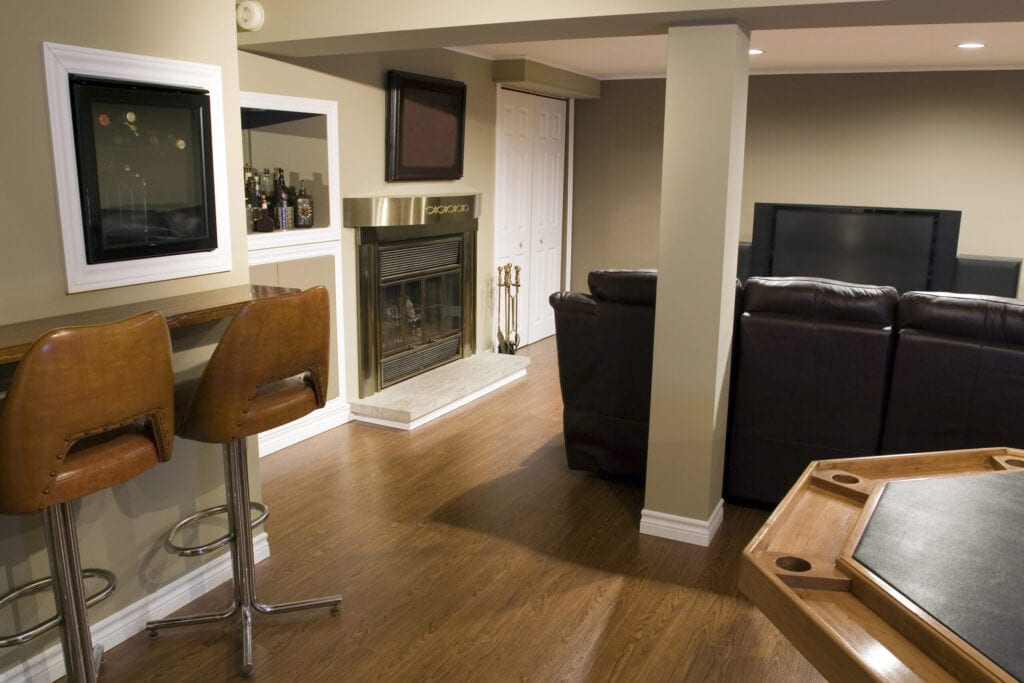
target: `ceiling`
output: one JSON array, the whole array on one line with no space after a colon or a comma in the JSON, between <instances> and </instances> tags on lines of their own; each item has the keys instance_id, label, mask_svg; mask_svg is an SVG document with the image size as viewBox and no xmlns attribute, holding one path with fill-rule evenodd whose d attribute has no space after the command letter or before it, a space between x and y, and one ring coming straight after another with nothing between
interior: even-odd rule
<instances>
[{"instance_id":1,"label":"ceiling","mask_svg":"<svg viewBox=\"0 0 1024 683\"><path fill-rule=\"evenodd\" d=\"M1024 69L1024 22L998 23L944 24L756 30L751 33L751 46L764 50L764 54L750 57L751 74L789 73L862 72L910 70ZM603 80L614 79L665 76L666 35L652 35L470 45L454 49L490 59L525 58ZM985 49L961 50L956 44L967 41L985 43Z\"/></svg>"}]
</instances>

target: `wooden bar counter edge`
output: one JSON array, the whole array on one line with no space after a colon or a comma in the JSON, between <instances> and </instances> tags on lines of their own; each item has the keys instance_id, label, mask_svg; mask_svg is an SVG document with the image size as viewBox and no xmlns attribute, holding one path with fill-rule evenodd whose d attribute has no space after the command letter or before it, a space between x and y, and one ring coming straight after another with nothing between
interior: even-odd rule
<instances>
[{"instance_id":1,"label":"wooden bar counter edge","mask_svg":"<svg viewBox=\"0 0 1024 683\"><path fill-rule=\"evenodd\" d=\"M265 298L298 291L292 288L257 285L240 285L231 287L166 298L86 311L47 318L26 321L0 326L0 363L18 362L34 341L50 330L63 327L98 324L115 321L150 310L160 311L165 317L171 329L230 317L244 304L255 299Z\"/></svg>"},{"instance_id":2,"label":"wooden bar counter edge","mask_svg":"<svg viewBox=\"0 0 1024 683\"><path fill-rule=\"evenodd\" d=\"M988 448L967 450L813 461L743 552L740 574L740 589L829 681L1015 681L1009 674L853 559L853 554L885 482L1024 469L1024 451L1006 448Z\"/></svg>"}]
</instances>

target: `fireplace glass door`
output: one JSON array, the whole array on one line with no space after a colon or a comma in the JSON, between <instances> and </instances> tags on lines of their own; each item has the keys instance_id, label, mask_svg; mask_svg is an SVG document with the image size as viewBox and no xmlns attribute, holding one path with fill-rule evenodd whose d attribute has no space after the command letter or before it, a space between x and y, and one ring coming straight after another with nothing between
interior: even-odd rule
<instances>
[{"instance_id":1,"label":"fireplace glass door","mask_svg":"<svg viewBox=\"0 0 1024 683\"><path fill-rule=\"evenodd\" d=\"M380 304L381 386L387 386L461 356L461 290L462 284L461 269L381 284Z\"/></svg>"},{"instance_id":2,"label":"fireplace glass door","mask_svg":"<svg viewBox=\"0 0 1024 683\"><path fill-rule=\"evenodd\" d=\"M439 274L383 285L381 289L381 347L383 357L415 349L421 345L440 341L461 331L461 279L459 271Z\"/></svg>"}]
</instances>

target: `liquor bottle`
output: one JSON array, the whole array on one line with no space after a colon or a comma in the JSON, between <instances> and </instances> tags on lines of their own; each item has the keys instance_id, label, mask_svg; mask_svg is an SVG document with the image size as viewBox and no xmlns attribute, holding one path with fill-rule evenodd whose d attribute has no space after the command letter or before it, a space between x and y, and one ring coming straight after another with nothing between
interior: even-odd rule
<instances>
[{"instance_id":1,"label":"liquor bottle","mask_svg":"<svg viewBox=\"0 0 1024 683\"><path fill-rule=\"evenodd\" d=\"M300 185L298 193L295 200L295 226L298 228L309 228L314 226L314 207L312 197L306 193L304 180L300 180Z\"/></svg>"},{"instance_id":2,"label":"liquor bottle","mask_svg":"<svg viewBox=\"0 0 1024 683\"><path fill-rule=\"evenodd\" d=\"M291 204L287 188L285 184L283 168L278 168L275 184L275 221L280 229L285 230L289 230L295 228L294 215L294 208Z\"/></svg>"},{"instance_id":3,"label":"liquor bottle","mask_svg":"<svg viewBox=\"0 0 1024 683\"><path fill-rule=\"evenodd\" d=\"M260 189L257 174L253 173L250 177L246 189L248 203L255 209L260 206Z\"/></svg>"},{"instance_id":4,"label":"liquor bottle","mask_svg":"<svg viewBox=\"0 0 1024 683\"><path fill-rule=\"evenodd\" d=\"M258 214L255 220L254 230L257 232L273 232L275 228L275 224L270 211L266 195L261 193L260 198L260 208L253 213Z\"/></svg>"},{"instance_id":5,"label":"liquor bottle","mask_svg":"<svg viewBox=\"0 0 1024 683\"><path fill-rule=\"evenodd\" d=\"M262 190L263 194L269 197L271 196L274 188L273 183L273 179L268 168L264 168L260 178L260 189Z\"/></svg>"},{"instance_id":6,"label":"liquor bottle","mask_svg":"<svg viewBox=\"0 0 1024 683\"><path fill-rule=\"evenodd\" d=\"M247 162L244 167L244 189L245 199L246 221L247 231L252 231L254 228L254 212L255 206L253 202L253 197L251 189L253 184L252 168Z\"/></svg>"}]
</instances>

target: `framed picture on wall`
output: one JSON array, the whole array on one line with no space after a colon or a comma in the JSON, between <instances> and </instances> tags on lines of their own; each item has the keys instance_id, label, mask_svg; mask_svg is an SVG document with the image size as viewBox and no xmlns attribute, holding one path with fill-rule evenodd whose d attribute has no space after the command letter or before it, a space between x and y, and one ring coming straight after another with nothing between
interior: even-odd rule
<instances>
[{"instance_id":1,"label":"framed picture on wall","mask_svg":"<svg viewBox=\"0 0 1024 683\"><path fill-rule=\"evenodd\" d=\"M391 70L387 74L387 108L386 181L435 180L451 180L461 178L463 173L466 85L461 82Z\"/></svg>"},{"instance_id":2,"label":"framed picture on wall","mask_svg":"<svg viewBox=\"0 0 1024 683\"><path fill-rule=\"evenodd\" d=\"M87 265L215 250L218 244L214 202L210 104L208 91L159 86L143 83L74 76L69 78L85 249Z\"/></svg>"}]
</instances>

